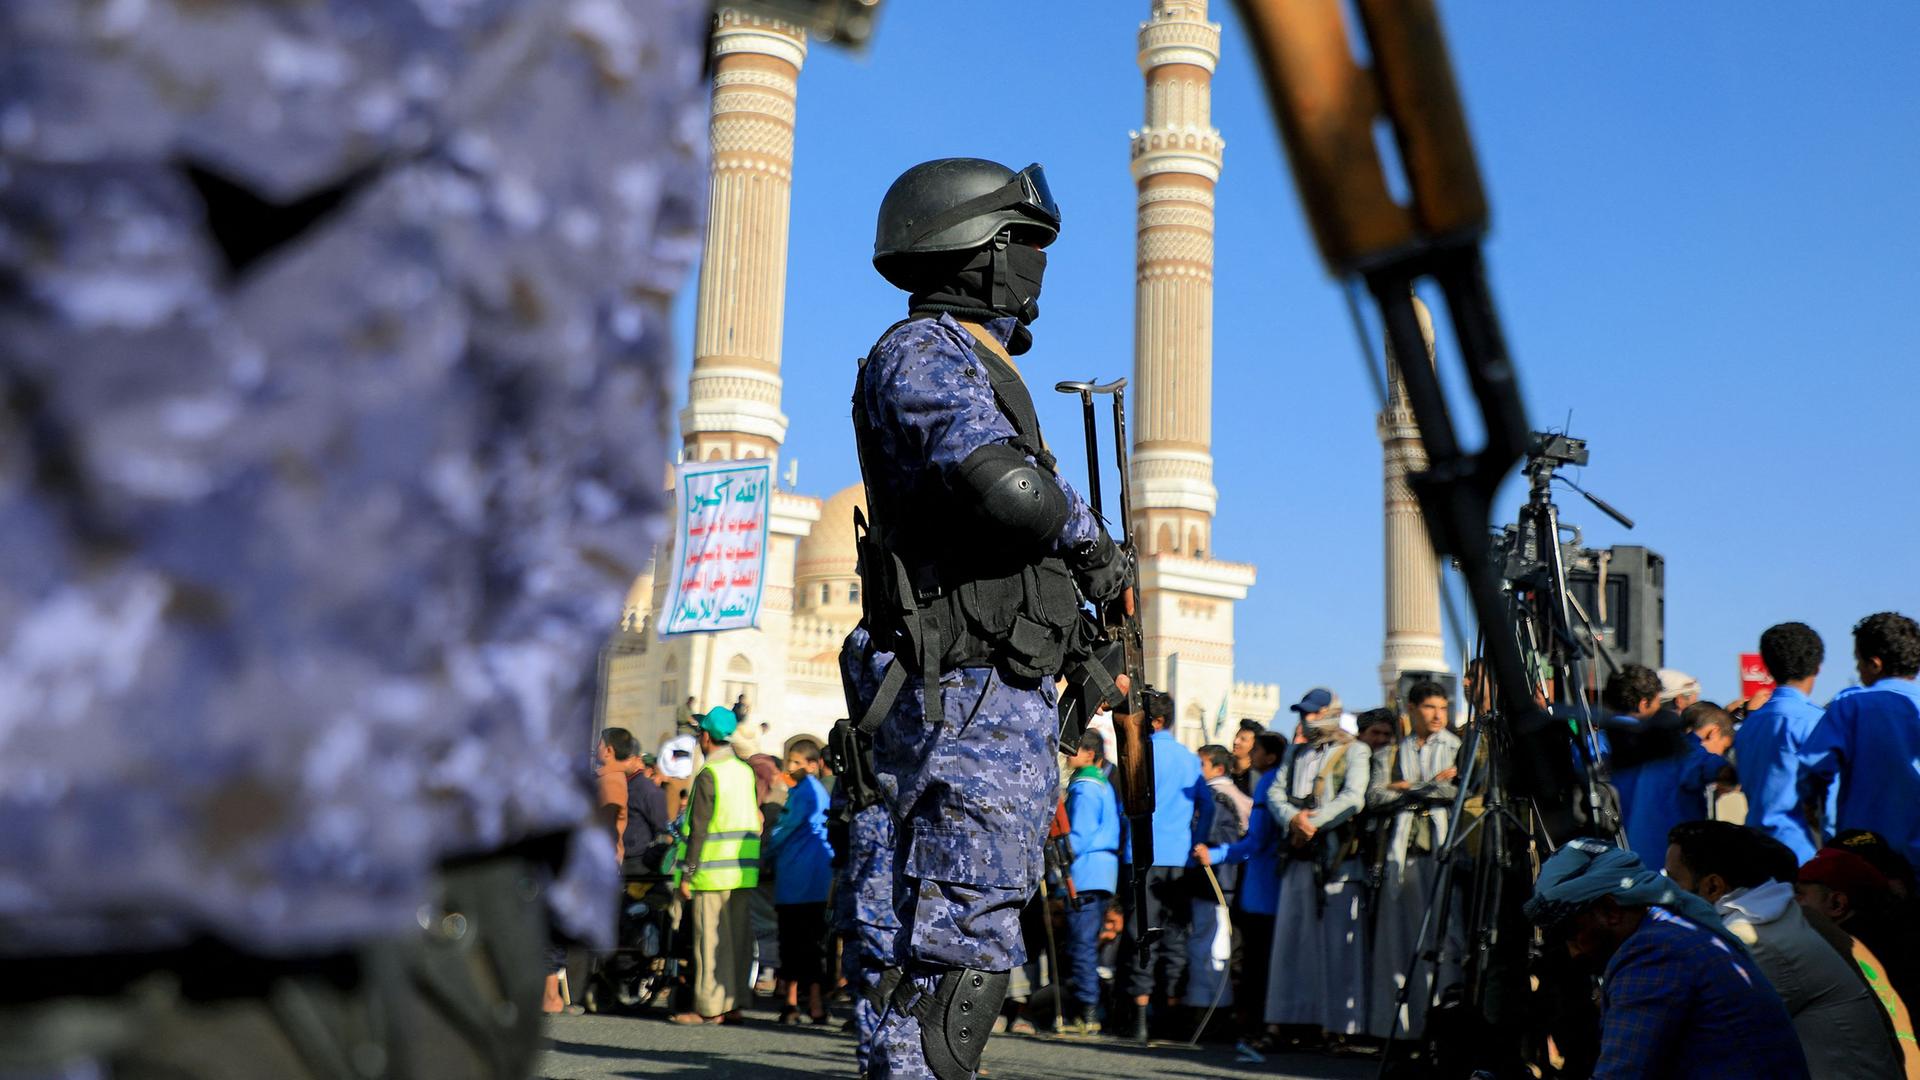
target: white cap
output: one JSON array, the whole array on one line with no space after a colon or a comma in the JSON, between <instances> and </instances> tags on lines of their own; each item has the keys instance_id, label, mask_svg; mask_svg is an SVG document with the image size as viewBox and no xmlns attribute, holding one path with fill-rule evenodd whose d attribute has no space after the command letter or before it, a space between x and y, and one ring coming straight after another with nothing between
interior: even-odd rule
<instances>
[{"instance_id":1,"label":"white cap","mask_svg":"<svg viewBox=\"0 0 1920 1080\"><path fill-rule=\"evenodd\" d=\"M663 775L673 779L687 779L693 775L696 745L692 734L682 734L670 738L663 743L657 758L657 767Z\"/></svg>"},{"instance_id":2,"label":"white cap","mask_svg":"<svg viewBox=\"0 0 1920 1080\"><path fill-rule=\"evenodd\" d=\"M1661 685L1660 701L1665 702L1672 701L1684 694L1691 694L1697 698L1701 692L1700 682L1679 670L1662 668L1657 672Z\"/></svg>"}]
</instances>

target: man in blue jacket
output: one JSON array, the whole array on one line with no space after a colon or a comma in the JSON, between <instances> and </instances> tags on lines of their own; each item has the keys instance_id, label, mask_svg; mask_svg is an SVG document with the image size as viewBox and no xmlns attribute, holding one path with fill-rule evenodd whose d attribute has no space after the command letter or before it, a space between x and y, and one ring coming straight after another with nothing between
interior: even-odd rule
<instances>
[{"instance_id":1,"label":"man in blue jacket","mask_svg":"<svg viewBox=\"0 0 1920 1080\"><path fill-rule=\"evenodd\" d=\"M1131 925L1125 942L1127 989L1136 1005L1131 1037L1142 1044L1148 1040L1148 1006L1157 986L1171 1012L1180 1006L1186 975L1190 896L1183 877L1195 839L1194 831L1198 806L1209 797L1196 753L1178 742L1171 730L1175 702L1166 692L1147 689L1141 699L1152 725L1155 807L1152 817L1154 862L1151 867L1134 866L1133 872L1147 874L1145 909L1128 912L1129 920L1165 931L1143 949Z\"/></svg>"},{"instance_id":2,"label":"man in blue jacket","mask_svg":"<svg viewBox=\"0 0 1920 1080\"><path fill-rule=\"evenodd\" d=\"M1105 769L1104 739L1097 731L1083 733L1076 753L1067 760L1071 773L1065 801L1069 825L1068 843L1073 855L1070 871L1078 898L1068 904L1068 962L1065 982L1074 1007L1068 1018L1069 1030L1079 1035L1099 1032L1098 1008L1101 988L1098 971L1099 935L1105 915L1117 887L1121 823L1116 798Z\"/></svg>"},{"instance_id":3,"label":"man in blue jacket","mask_svg":"<svg viewBox=\"0 0 1920 1080\"><path fill-rule=\"evenodd\" d=\"M1625 778L1621 782L1625 832L1629 848L1647 859L1664 858L1664 844L1673 827L1685 822L1706 819L1709 809L1708 790L1731 778L1732 768L1723 755L1733 744L1733 722L1731 716L1717 706L1705 701L1692 704L1681 718L1682 728L1678 751L1647 760L1631 772L1631 788Z\"/></svg>"},{"instance_id":4,"label":"man in blue jacket","mask_svg":"<svg viewBox=\"0 0 1920 1080\"><path fill-rule=\"evenodd\" d=\"M1837 777L1840 785L1836 828L1873 830L1910 861L1920 866L1920 816L1913 811L1920 798L1920 682L1920 624L1899 613L1883 612L1869 616L1853 628L1856 666L1863 690L1834 698L1805 746L1808 773L1825 781Z\"/></svg>"},{"instance_id":5,"label":"man in blue jacket","mask_svg":"<svg viewBox=\"0 0 1920 1080\"><path fill-rule=\"evenodd\" d=\"M1268 808L1270 792L1286 749L1286 741L1279 733L1260 732L1250 754L1251 768L1259 775L1252 789L1253 808L1245 836L1230 844L1211 847L1195 845L1192 856L1201 864L1245 864L1234 898L1233 924L1241 936L1242 963L1234 999L1244 1032L1257 1032L1263 1024L1275 915L1278 904L1282 831Z\"/></svg>"},{"instance_id":6,"label":"man in blue jacket","mask_svg":"<svg viewBox=\"0 0 1920 1080\"><path fill-rule=\"evenodd\" d=\"M1801 864L1813 858L1821 843L1817 825L1809 821L1800 790L1803 767L1802 749L1820 721L1823 709L1811 700L1811 692L1824 660L1824 645L1818 634L1804 623L1792 622L1771 626L1759 639L1761 657L1776 685L1766 703L1749 714L1735 736L1735 758L1740 784L1749 804L1748 824L1790 848Z\"/></svg>"},{"instance_id":7,"label":"man in blue jacket","mask_svg":"<svg viewBox=\"0 0 1920 1080\"><path fill-rule=\"evenodd\" d=\"M800 993L805 988L809 1017L816 1025L829 1019L824 1005L827 902L832 882L832 850L828 840L826 818L829 796L818 778L822 754L815 744L801 740L789 750L785 765L793 786L770 841L770 860L774 868L774 903L778 922L780 971L785 1003L779 1018L782 1023L799 1023Z\"/></svg>"}]
</instances>

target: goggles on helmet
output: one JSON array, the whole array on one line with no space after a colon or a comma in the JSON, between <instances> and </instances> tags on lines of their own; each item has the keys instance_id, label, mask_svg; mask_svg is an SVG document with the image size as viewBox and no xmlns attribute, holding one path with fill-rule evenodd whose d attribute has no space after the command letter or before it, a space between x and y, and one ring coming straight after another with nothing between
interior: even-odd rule
<instances>
[{"instance_id":1,"label":"goggles on helmet","mask_svg":"<svg viewBox=\"0 0 1920 1080\"><path fill-rule=\"evenodd\" d=\"M1019 172L1006 185L1006 189L1017 189L1020 195L1018 200L1004 204L1027 210L1042 218L1057 229L1061 222L1060 212L1048 185L1044 169L1040 164L1034 162Z\"/></svg>"}]
</instances>

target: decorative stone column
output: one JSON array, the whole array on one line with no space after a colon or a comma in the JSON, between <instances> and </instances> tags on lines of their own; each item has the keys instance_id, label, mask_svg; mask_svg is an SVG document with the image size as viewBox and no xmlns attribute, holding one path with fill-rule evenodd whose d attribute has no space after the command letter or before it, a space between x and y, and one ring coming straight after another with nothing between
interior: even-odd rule
<instances>
[{"instance_id":1,"label":"decorative stone column","mask_svg":"<svg viewBox=\"0 0 1920 1080\"><path fill-rule=\"evenodd\" d=\"M1426 468L1427 459L1391 341L1385 346L1389 393L1386 409L1379 415L1377 429L1383 447L1385 567L1385 639L1380 673L1385 701L1395 701L1398 679L1406 672L1447 673L1448 667L1441 624L1439 566L1420 508L1407 477ZM1434 330L1428 309L1416 298L1414 302L1428 354L1422 360L1433 364Z\"/></svg>"},{"instance_id":2,"label":"decorative stone column","mask_svg":"<svg viewBox=\"0 0 1920 1080\"><path fill-rule=\"evenodd\" d=\"M1200 556L1210 549L1211 521L1217 505L1210 450L1214 189L1221 173L1223 140L1210 123L1210 83L1219 56L1220 26L1206 20L1206 0L1154 0L1151 18L1140 27L1138 60L1146 79L1145 127L1131 134L1132 172L1138 191L1134 459L1135 504L1143 550Z\"/></svg>"},{"instance_id":3,"label":"decorative stone column","mask_svg":"<svg viewBox=\"0 0 1920 1080\"><path fill-rule=\"evenodd\" d=\"M776 456L789 422L782 410L780 369L798 75L806 56L806 33L791 24L722 7L715 17L713 93L710 133L712 154L709 222L699 282L695 332L695 353L688 403L680 418L687 458L701 460Z\"/></svg>"},{"instance_id":4,"label":"decorative stone column","mask_svg":"<svg viewBox=\"0 0 1920 1080\"><path fill-rule=\"evenodd\" d=\"M1135 364L1132 382L1134 526L1141 553L1141 598L1147 680L1176 694L1176 730L1185 742L1212 740L1254 689L1233 681L1233 603L1245 597L1255 578L1254 566L1211 558L1211 528L1218 498L1212 479L1211 434L1212 290L1215 185L1221 174L1223 140L1210 123L1210 82L1219 56L1220 26L1207 21L1205 0L1153 0L1150 19L1140 25L1138 59L1147 84L1144 128L1131 134L1131 170L1138 192Z\"/></svg>"}]
</instances>

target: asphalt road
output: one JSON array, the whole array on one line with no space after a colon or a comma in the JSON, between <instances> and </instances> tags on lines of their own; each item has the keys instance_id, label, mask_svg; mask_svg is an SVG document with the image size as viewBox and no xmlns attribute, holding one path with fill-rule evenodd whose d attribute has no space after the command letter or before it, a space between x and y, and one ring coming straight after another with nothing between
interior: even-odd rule
<instances>
[{"instance_id":1,"label":"asphalt road","mask_svg":"<svg viewBox=\"0 0 1920 1080\"><path fill-rule=\"evenodd\" d=\"M855 1075L852 1036L830 1027L779 1027L770 1012L749 1011L747 1025L682 1028L655 1017L558 1016L549 1022L550 1048L540 1061L537 1075L548 1080L623 1080L646 1077L703 1077L781 1080L803 1077ZM1304 1080L1356 1080L1374 1075L1375 1065L1369 1061L1300 1054L1272 1057L1263 1064L1238 1064L1230 1047L1155 1044L1145 1050L1105 1038L1079 1039L998 1035L988 1045L981 1075L997 1080L1114 1080L1121 1078L1300 1078Z\"/></svg>"}]
</instances>

